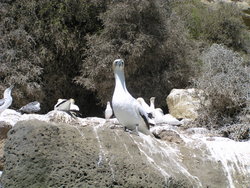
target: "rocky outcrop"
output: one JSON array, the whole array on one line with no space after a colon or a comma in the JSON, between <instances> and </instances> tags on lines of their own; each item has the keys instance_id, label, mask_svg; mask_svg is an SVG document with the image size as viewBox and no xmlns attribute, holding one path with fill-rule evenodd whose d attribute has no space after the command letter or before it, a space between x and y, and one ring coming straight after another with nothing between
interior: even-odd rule
<instances>
[{"instance_id":1,"label":"rocky outcrop","mask_svg":"<svg viewBox=\"0 0 250 188\"><path fill-rule=\"evenodd\" d=\"M7 135L8 131L13 127L11 125L3 121L0 121L0 140L8 138L7 137Z\"/></svg>"},{"instance_id":2,"label":"rocky outcrop","mask_svg":"<svg viewBox=\"0 0 250 188\"><path fill-rule=\"evenodd\" d=\"M35 120L19 122L9 133L9 138L5 146L5 156L6 158L5 169L2 180L5 187L163 187L169 185L182 185L186 180L185 176L178 181L173 179L165 179L158 169L149 164L147 160L136 144L142 141L140 137L131 135L120 130L115 130L93 126L88 126L78 127L65 124L48 123ZM184 183L188 186L189 182Z\"/></svg>"},{"instance_id":3,"label":"rocky outcrop","mask_svg":"<svg viewBox=\"0 0 250 188\"><path fill-rule=\"evenodd\" d=\"M3 154L4 152L3 151L5 140L6 140L8 131L13 127L9 124L3 121L0 121L0 171L4 170L3 169L4 164L2 163L4 163Z\"/></svg>"},{"instance_id":4,"label":"rocky outcrop","mask_svg":"<svg viewBox=\"0 0 250 188\"><path fill-rule=\"evenodd\" d=\"M4 186L9 188L16 187L103 187L207 187L215 188L220 187L247 187L250 183L250 153L249 149L250 145L250 141L246 142L236 142L230 139L213 137L209 135L209 131L203 128L194 128L183 131L180 127L165 125L153 128L152 131L159 139L141 134L138 136L125 132L115 120L111 120L107 121L101 118L72 118L66 114L50 112L46 117L49 121L32 120L20 121L9 131L4 151L5 163L5 167L1 180Z\"/></svg>"},{"instance_id":5,"label":"rocky outcrop","mask_svg":"<svg viewBox=\"0 0 250 188\"><path fill-rule=\"evenodd\" d=\"M173 89L167 97L166 100L167 105L169 109L170 114L175 117L178 118L196 119L199 115L198 112L201 107L208 104L208 101L205 99L204 92L200 90L194 89Z\"/></svg>"}]
</instances>

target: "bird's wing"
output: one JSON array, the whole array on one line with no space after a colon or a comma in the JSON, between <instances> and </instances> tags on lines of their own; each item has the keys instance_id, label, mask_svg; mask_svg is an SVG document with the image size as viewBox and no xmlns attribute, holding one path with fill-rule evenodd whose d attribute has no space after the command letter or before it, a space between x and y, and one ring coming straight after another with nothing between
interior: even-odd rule
<instances>
[{"instance_id":1,"label":"bird's wing","mask_svg":"<svg viewBox=\"0 0 250 188\"><path fill-rule=\"evenodd\" d=\"M138 106L138 110L140 115L144 121L148 129L150 128L150 124L153 125L155 124L153 120L153 116L152 113L147 113L143 107L138 103L137 108Z\"/></svg>"},{"instance_id":2,"label":"bird's wing","mask_svg":"<svg viewBox=\"0 0 250 188\"><path fill-rule=\"evenodd\" d=\"M60 100L54 107L55 108L59 107L59 106L67 101L67 99L62 99L64 100Z\"/></svg>"},{"instance_id":3,"label":"bird's wing","mask_svg":"<svg viewBox=\"0 0 250 188\"><path fill-rule=\"evenodd\" d=\"M63 111L69 111L70 109L71 101L69 100L65 100L67 101L63 101L57 105L56 105L55 109Z\"/></svg>"},{"instance_id":4,"label":"bird's wing","mask_svg":"<svg viewBox=\"0 0 250 188\"><path fill-rule=\"evenodd\" d=\"M2 106L4 104L5 100L4 98L2 99L0 99L0 106Z\"/></svg>"},{"instance_id":5,"label":"bird's wing","mask_svg":"<svg viewBox=\"0 0 250 188\"><path fill-rule=\"evenodd\" d=\"M70 108L70 110L79 111L80 111L79 107L76 105L71 103Z\"/></svg>"}]
</instances>

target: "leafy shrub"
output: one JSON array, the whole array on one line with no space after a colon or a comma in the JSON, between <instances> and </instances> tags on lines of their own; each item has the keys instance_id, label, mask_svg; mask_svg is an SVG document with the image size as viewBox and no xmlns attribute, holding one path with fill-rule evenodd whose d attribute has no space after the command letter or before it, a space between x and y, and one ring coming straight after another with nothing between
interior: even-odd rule
<instances>
[{"instance_id":1,"label":"leafy shrub","mask_svg":"<svg viewBox=\"0 0 250 188\"><path fill-rule=\"evenodd\" d=\"M158 105L165 106L165 97L172 88L179 88L187 86L189 78L192 73L189 63L192 59L191 57L193 46L193 42L189 40L183 24L181 20L169 7L168 1L152 0L133 1L124 0L120 1L111 1L105 13L100 16L105 26L102 31L88 37L88 44L89 48L86 52L87 56L82 65L81 76L77 77L76 81L91 90L96 91L100 100L104 104L111 99L114 87L114 78L112 68L112 62L119 57L125 60L125 69L126 81L128 89L135 97L142 96L148 100L151 96L156 96L160 102Z\"/></svg>"},{"instance_id":2,"label":"leafy shrub","mask_svg":"<svg viewBox=\"0 0 250 188\"><path fill-rule=\"evenodd\" d=\"M211 103L209 106L204 107L201 111L201 115L199 120L201 124L210 126L214 127L233 123L236 119L237 115L243 110L246 105L247 99L247 93L249 89L250 80L249 79L249 75L247 74L247 70L243 65L243 58L237 53L224 47L223 45L213 44L208 50L204 51L202 56L203 64L200 77L194 80L194 83L197 88L204 90Z\"/></svg>"},{"instance_id":3,"label":"leafy shrub","mask_svg":"<svg viewBox=\"0 0 250 188\"><path fill-rule=\"evenodd\" d=\"M38 96L42 97L43 93L41 89L41 79L40 77L42 73L41 60L38 55L36 47L36 43L33 36L28 33L21 27L19 27L14 18L9 15L10 6L9 5L1 2L0 15L1 13L0 22L0 65L0 75L1 91L3 91L11 84L21 85L25 85L25 89L19 92L15 92L16 103L17 101L25 95L31 97ZM15 86L14 92L16 88Z\"/></svg>"},{"instance_id":4,"label":"leafy shrub","mask_svg":"<svg viewBox=\"0 0 250 188\"><path fill-rule=\"evenodd\" d=\"M14 92L14 101L16 106L20 106L32 100L38 100L42 102L42 108L45 112L52 109L58 98L75 98L77 103L81 107L85 107L85 112L89 112L92 110L86 108L86 103L88 103L90 98L95 104L94 94L89 92L82 88L80 88L73 82L73 78L79 73L78 68L85 56L84 52L86 45L85 37L87 33L92 33L96 32L102 28L102 24L98 17L99 13L105 10L106 1L78 0L70 0L54 1L46 0L42 1L30 0L22 0L18 1L11 1L7 3L2 3L1 10L0 25L1 23L0 33L0 59L1 63L0 74L1 78L0 85L7 85L10 83L17 83Z\"/></svg>"},{"instance_id":5,"label":"leafy shrub","mask_svg":"<svg viewBox=\"0 0 250 188\"><path fill-rule=\"evenodd\" d=\"M249 33L244 23L242 18L242 14L238 7L234 4L227 3L223 3L215 4L217 6L207 5L198 0L188 0L186 1L178 1L174 3L175 10L177 11L179 15L183 18L186 25L189 30L192 37L196 39L203 40L213 43L223 44L231 48L238 50L248 51L249 41Z\"/></svg>"}]
</instances>

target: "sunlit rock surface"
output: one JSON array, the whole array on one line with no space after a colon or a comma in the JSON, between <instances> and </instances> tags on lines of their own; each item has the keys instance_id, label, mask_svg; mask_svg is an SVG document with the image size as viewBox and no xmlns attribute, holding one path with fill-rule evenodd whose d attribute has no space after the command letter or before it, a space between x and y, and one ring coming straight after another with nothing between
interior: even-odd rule
<instances>
[{"instance_id":1,"label":"sunlit rock surface","mask_svg":"<svg viewBox=\"0 0 250 188\"><path fill-rule=\"evenodd\" d=\"M4 165L3 150L6 138L7 138L7 135L8 131L13 127L10 124L4 121L0 121L0 173L3 169Z\"/></svg>"},{"instance_id":2,"label":"sunlit rock surface","mask_svg":"<svg viewBox=\"0 0 250 188\"><path fill-rule=\"evenodd\" d=\"M199 109L203 106L200 104L207 105L209 101L206 100L203 91L196 89L173 89L167 97L166 100L167 105L169 109L170 114L175 117L178 118L196 119L197 118L199 114L198 113Z\"/></svg>"},{"instance_id":3,"label":"sunlit rock surface","mask_svg":"<svg viewBox=\"0 0 250 188\"><path fill-rule=\"evenodd\" d=\"M25 117L20 116L19 120L29 119L24 121L20 121L9 131L4 150L5 165L1 180L4 187L102 187L194 187L225 188L223 187L237 188L248 187L250 183L250 141L244 142L236 142L227 138L213 137L208 130L201 128L195 128L183 130L179 127L168 125L167 124L152 128L151 132L161 139L158 139L143 135L137 136L124 131L115 119L107 121L101 118L73 118L66 113L52 111L45 115L28 115Z\"/></svg>"}]
</instances>

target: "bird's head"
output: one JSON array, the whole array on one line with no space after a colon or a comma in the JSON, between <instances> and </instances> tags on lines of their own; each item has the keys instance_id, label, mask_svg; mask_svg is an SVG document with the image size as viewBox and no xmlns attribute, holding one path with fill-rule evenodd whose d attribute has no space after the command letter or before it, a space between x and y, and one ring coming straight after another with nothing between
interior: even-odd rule
<instances>
[{"instance_id":1,"label":"bird's head","mask_svg":"<svg viewBox=\"0 0 250 188\"><path fill-rule=\"evenodd\" d=\"M14 86L15 85L12 85L4 91L4 98L6 98L11 95L11 92Z\"/></svg>"},{"instance_id":2,"label":"bird's head","mask_svg":"<svg viewBox=\"0 0 250 188\"><path fill-rule=\"evenodd\" d=\"M70 103L73 104L75 103L75 100L71 98L70 100L69 98Z\"/></svg>"},{"instance_id":3,"label":"bird's head","mask_svg":"<svg viewBox=\"0 0 250 188\"><path fill-rule=\"evenodd\" d=\"M137 97L137 101L141 104L139 105L143 105L145 102L143 98L139 97L138 99Z\"/></svg>"},{"instance_id":4,"label":"bird's head","mask_svg":"<svg viewBox=\"0 0 250 188\"><path fill-rule=\"evenodd\" d=\"M113 70L115 71L119 71L117 70L123 71L124 69L124 61L121 59L116 59L113 63Z\"/></svg>"},{"instance_id":5,"label":"bird's head","mask_svg":"<svg viewBox=\"0 0 250 188\"><path fill-rule=\"evenodd\" d=\"M155 97L151 97L150 99L151 100L149 101L154 103L155 101Z\"/></svg>"}]
</instances>

